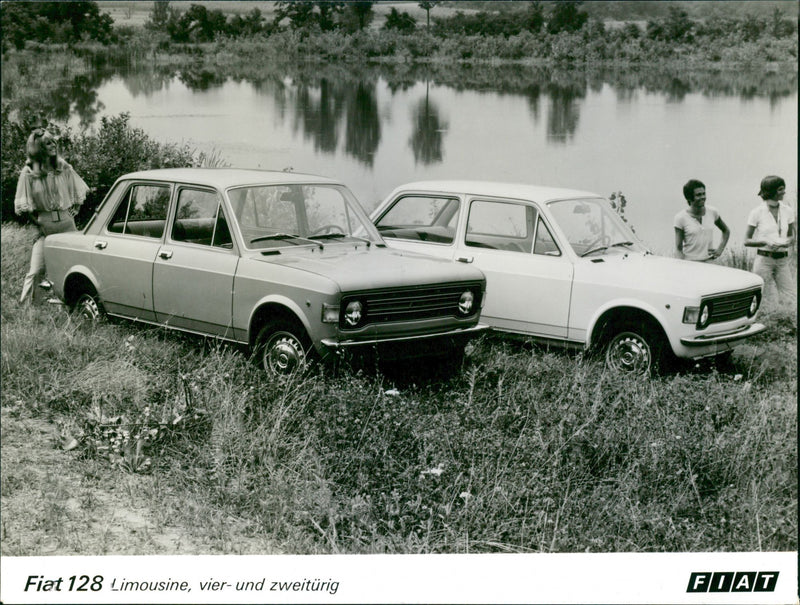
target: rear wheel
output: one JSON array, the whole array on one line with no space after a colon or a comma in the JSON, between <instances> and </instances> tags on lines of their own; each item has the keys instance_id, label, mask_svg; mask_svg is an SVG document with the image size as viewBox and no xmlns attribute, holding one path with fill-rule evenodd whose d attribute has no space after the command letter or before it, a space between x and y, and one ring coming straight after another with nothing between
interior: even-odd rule
<instances>
[{"instance_id":1,"label":"rear wheel","mask_svg":"<svg viewBox=\"0 0 800 605\"><path fill-rule=\"evenodd\" d=\"M259 364L270 376L287 376L303 370L308 366L312 352L312 347L304 329L296 323L285 321L269 321L260 329L256 342L255 354Z\"/></svg>"},{"instance_id":2,"label":"rear wheel","mask_svg":"<svg viewBox=\"0 0 800 605\"><path fill-rule=\"evenodd\" d=\"M665 352L665 346L664 339L657 328L645 322L627 322L613 326L609 331L610 336L605 346L605 360L608 367L616 371L639 374L647 374L658 370L662 363Z\"/></svg>"},{"instance_id":3,"label":"rear wheel","mask_svg":"<svg viewBox=\"0 0 800 605\"><path fill-rule=\"evenodd\" d=\"M79 295L72 307L72 313L76 316L93 323L101 321L105 316L105 312L97 294L93 291L85 291Z\"/></svg>"}]
</instances>

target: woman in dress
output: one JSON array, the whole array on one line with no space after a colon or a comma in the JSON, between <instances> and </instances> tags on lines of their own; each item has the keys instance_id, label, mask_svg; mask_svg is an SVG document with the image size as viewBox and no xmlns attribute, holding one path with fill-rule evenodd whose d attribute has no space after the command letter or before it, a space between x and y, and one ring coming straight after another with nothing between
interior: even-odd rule
<instances>
[{"instance_id":1,"label":"woman in dress","mask_svg":"<svg viewBox=\"0 0 800 605\"><path fill-rule=\"evenodd\" d=\"M793 209L782 202L786 189L785 180L778 176L767 176L762 180L759 195L764 201L751 211L748 217L745 246L757 248L752 271L764 279L765 285L774 281L780 302L794 303L796 299L796 289L790 264L788 251L795 237L795 219Z\"/></svg>"},{"instance_id":2,"label":"woman in dress","mask_svg":"<svg viewBox=\"0 0 800 605\"><path fill-rule=\"evenodd\" d=\"M30 135L26 145L27 161L20 174L15 197L15 212L19 215L27 215L31 222L38 227L39 233L33 246L29 271L24 280L20 300L25 305L33 300L33 286L36 278L44 272L44 238L51 234L76 230L74 219L89 190L88 186L69 164L58 155L56 141L52 134L41 128L37 128Z\"/></svg>"}]
</instances>

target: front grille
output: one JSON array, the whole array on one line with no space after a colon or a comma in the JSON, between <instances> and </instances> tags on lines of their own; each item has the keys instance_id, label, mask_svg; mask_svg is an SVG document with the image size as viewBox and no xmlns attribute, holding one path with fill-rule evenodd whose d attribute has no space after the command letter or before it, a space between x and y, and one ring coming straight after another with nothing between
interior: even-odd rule
<instances>
[{"instance_id":1,"label":"front grille","mask_svg":"<svg viewBox=\"0 0 800 605\"><path fill-rule=\"evenodd\" d=\"M360 301L364 307L362 320L355 328L346 324L342 315L340 326L344 329L358 329L370 324L380 324L436 318L455 317L466 317L458 313L458 303L464 290L471 290L474 296L472 311L467 317L472 317L480 311L482 291L481 283L469 282L456 284L424 286L412 288L370 291L348 294L343 298L341 306L343 314L348 303L354 300Z\"/></svg>"},{"instance_id":2,"label":"front grille","mask_svg":"<svg viewBox=\"0 0 800 605\"><path fill-rule=\"evenodd\" d=\"M754 294L758 296L760 302L761 292L761 288L754 288L749 290L711 297L703 300L709 304L710 315L709 324L726 322L748 316L751 302Z\"/></svg>"}]
</instances>

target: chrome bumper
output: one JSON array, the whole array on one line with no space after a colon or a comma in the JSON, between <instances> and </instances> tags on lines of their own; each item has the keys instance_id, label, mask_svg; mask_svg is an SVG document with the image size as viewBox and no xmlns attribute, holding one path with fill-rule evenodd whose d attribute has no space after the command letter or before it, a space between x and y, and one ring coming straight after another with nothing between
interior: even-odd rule
<instances>
[{"instance_id":1,"label":"chrome bumper","mask_svg":"<svg viewBox=\"0 0 800 605\"><path fill-rule=\"evenodd\" d=\"M758 334L762 332L766 329L765 325L758 323L754 323L733 332L724 333L681 338L681 344L688 347L700 347L710 345L735 342Z\"/></svg>"},{"instance_id":2,"label":"chrome bumper","mask_svg":"<svg viewBox=\"0 0 800 605\"><path fill-rule=\"evenodd\" d=\"M365 346L414 341L426 339L448 338L453 337L472 336L489 328L487 324L478 324L469 328L461 328L439 333L397 337L378 338L367 340L339 340L328 338L322 339L320 343L329 348L334 349L358 346Z\"/></svg>"}]
</instances>

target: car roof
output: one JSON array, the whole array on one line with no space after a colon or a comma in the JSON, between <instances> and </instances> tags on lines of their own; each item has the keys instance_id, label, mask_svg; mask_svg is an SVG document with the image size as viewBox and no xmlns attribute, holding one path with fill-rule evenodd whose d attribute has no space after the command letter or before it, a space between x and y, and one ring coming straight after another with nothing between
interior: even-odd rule
<instances>
[{"instance_id":1,"label":"car roof","mask_svg":"<svg viewBox=\"0 0 800 605\"><path fill-rule=\"evenodd\" d=\"M529 184L473 180L429 180L407 183L396 188L392 195L393 196L402 191L421 191L502 197L542 202L559 199L589 198L605 197L596 193L573 189L533 185Z\"/></svg>"},{"instance_id":2,"label":"car roof","mask_svg":"<svg viewBox=\"0 0 800 605\"><path fill-rule=\"evenodd\" d=\"M224 189L235 186L252 185L315 183L340 184L340 182L326 177L291 172L233 168L169 168L140 171L122 175L121 179L162 180L210 186Z\"/></svg>"}]
</instances>

